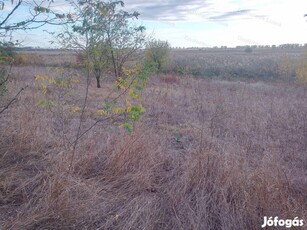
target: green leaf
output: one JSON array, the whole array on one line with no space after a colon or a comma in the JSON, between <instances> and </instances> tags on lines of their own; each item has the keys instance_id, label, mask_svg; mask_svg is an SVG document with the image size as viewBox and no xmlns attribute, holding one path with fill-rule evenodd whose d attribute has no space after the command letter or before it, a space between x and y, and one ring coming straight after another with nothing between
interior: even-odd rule
<instances>
[{"instance_id":1,"label":"green leaf","mask_svg":"<svg viewBox=\"0 0 307 230\"><path fill-rule=\"evenodd\" d=\"M135 92L135 91L131 89L129 93L129 96L132 98L136 98L137 99L141 97L136 93Z\"/></svg>"},{"instance_id":2,"label":"green leaf","mask_svg":"<svg viewBox=\"0 0 307 230\"><path fill-rule=\"evenodd\" d=\"M38 103L40 105L46 108L50 108L49 109L54 106L53 105L52 101L51 101L47 99L43 98L39 100Z\"/></svg>"},{"instance_id":3,"label":"green leaf","mask_svg":"<svg viewBox=\"0 0 307 230\"><path fill-rule=\"evenodd\" d=\"M114 108L116 105L116 101L105 101L104 106L105 111L108 111L106 112L111 113Z\"/></svg>"},{"instance_id":4,"label":"green leaf","mask_svg":"<svg viewBox=\"0 0 307 230\"><path fill-rule=\"evenodd\" d=\"M123 126L122 127L130 134L131 134L133 129L131 125L132 124L125 123L121 125Z\"/></svg>"},{"instance_id":5,"label":"green leaf","mask_svg":"<svg viewBox=\"0 0 307 230\"><path fill-rule=\"evenodd\" d=\"M144 90L144 87L143 87L139 85L135 85L134 87L135 89L140 91Z\"/></svg>"},{"instance_id":6,"label":"green leaf","mask_svg":"<svg viewBox=\"0 0 307 230\"><path fill-rule=\"evenodd\" d=\"M141 116L145 113L145 109L141 106L143 105L136 105L131 107L131 110L128 115L128 120L133 121L131 122L136 122L136 121L140 120Z\"/></svg>"}]
</instances>

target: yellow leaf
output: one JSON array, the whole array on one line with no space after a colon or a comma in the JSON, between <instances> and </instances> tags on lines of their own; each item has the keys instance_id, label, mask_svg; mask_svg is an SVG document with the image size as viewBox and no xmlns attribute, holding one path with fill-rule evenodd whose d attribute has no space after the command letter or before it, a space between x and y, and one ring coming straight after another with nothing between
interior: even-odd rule
<instances>
[{"instance_id":1,"label":"yellow leaf","mask_svg":"<svg viewBox=\"0 0 307 230\"><path fill-rule=\"evenodd\" d=\"M40 80L44 80L43 79L40 75L36 75L35 78L36 81Z\"/></svg>"},{"instance_id":2,"label":"yellow leaf","mask_svg":"<svg viewBox=\"0 0 307 230\"><path fill-rule=\"evenodd\" d=\"M97 110L97 114L103 116L109 115L108 114L105 110L101 109L99 110Z\"/></svg>"},{"instance_id":3,"label":"yellow leaf","mask_svg":"<svg viewBox=\"0 0 307 230\"><path fill-rule=\"evenodd\" d=\"M113 111L114 114L120 114L125 112L125 109L121 108L114 108Z\"/></svg>"},{"instance_id":4,"label":"yellow leaf","mask_svg":"<svg viewBox=\"0 0 307 230\"><path fill-rule=\"evenodd\" d=\"M42 93L45 94L47 93L47 84L45 83L41 83L41 85Z\"/></svg>"},{"instance_id":5,"label":"yellow leaf","mask_svg":"<svg viewBox=\"0 0 307 230\"><path fill-rule=\"evenodd\" d=\"M59 74L63 73L64 71L64 69L60 68L56 68L56 72Z\"/></svg>"},{"instance_id":6,"label":"yellow leaf","mask_svg":"<svg viewBox=\"0 0 307 230\"><path fill-rule=\"evenodd\" d=\"M81 81L77 79L74 79L70 82L75 83L79 83Z\"/></svg>"},{"instance_id":7,"label":"yellow leaf","mask_svg":"<svg viewBox=\"0 0 307 230\"><path fill-rule=\"evenodd\" d=\"M135 92L132 88L129 92L129 96L133 98L139 99L141 97L136 93Z\"/></svg>"},{"instance_id":8,"label":"yellow leaf","mask_svg":"<svg viewBox=\"0 0 307 230\"><path fill-rule=\"evenodd\" d=\"M141 105L140 106L140 112L142 113L146 112L145 108Z\"/></svg>"},{"instance_id":9,"label":"yellow leaf","mask_svg":"<svg viewBox=\"0 0 307 230\"><path fill-rule=\"evenodd\" d=\"M55 78L51 78L48 80L50 84L56 84L56 82Z\"/></svg>"},{"instance_id":10,"label":"yellow leaf","mask_svg":"<svg viewBox=\"0 0 307 230\"><path fill-rule=\"evenodd\" d=\"M127 109L129 106L130 108L132 104L131 103L127 98L126 100L126 105Z\"/></svg>"},{"instance_id":11,"label":"yellow leaf","mask_svg":"<svg viewBox=\"0 0 307 230\"><path fill-rule=\"evenodd\" d=\"M73 105L71 108L71 111L74 113L78 112L80 109L78 106Z\"/></svg>"}]
</instances>

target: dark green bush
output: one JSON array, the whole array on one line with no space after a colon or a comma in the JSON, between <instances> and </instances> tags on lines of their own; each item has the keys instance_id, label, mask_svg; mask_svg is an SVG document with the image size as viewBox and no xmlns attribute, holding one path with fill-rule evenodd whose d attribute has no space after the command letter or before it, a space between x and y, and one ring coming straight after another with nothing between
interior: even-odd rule
<instances>
[{"instance_id":1,"label":"dark green bush","mask_svg":"<svg viewBox=\"0 0 307 230\"><path fill-rule=\"evenodd\" d=\"M163 72L167 70L169 66L169 58L170 46L168 42L166 41L154 40L149 42L145 51L145 66L150 66L154 71L155 72Z\"/></svg>"},{"instance_id":2,"label":"dark green bush","mask_svg":"<svg viewBox=\"0 0 307 230\"><path fill-rule=\"evenodd\" d=\"M12 63L13 61L14 52L13 51L13 44L9 42L0 42L0 96L3 96L6 91L6 85L8 78L7 80L8 75L6 66Z\"/></svg>"},{"instance_id":3,"label":"dark green bush","mask_svg":"<svg viewBox=\"0 0 307 230\"><path fill-rule=\"evenodd\" d=\"M3 96L5 94L6 90L6 84L7 72L5 68L3 67L1 67L0 70L0 96Z\"/></svg>"},{"instance_id":4,"label":"dark green bush","mask_svg":"<svg viewBox=\"0 0 307 230\"><path fill-rule=\"evenodd\" d=\"M14 46L13 43L9 42L0 42L0 64L7 64L12 62L13 60L14 53L13 50Z\"/></svg>"},{"instance_id":5,"label":"dark green bush","mask_svg":"<svg viewBox=\"0 0 307 230\"><path fill-rule=\"evenodd\" d=\"M217 77L221 75L222 70L218 67L210 67L205 69L204 68L203 75L203 76L212 77Z\"/></svg>"},{"instance_id":6,"label":"dark green bush","mask_svg":"<svg viewBox=\"0 0 307 230\"><path fill-rule=\"evenodd\" d=\"M249 53L250 53L254 50L250 47L246 47L244 50L244 52Z\"/></svg>"}]
</instances>

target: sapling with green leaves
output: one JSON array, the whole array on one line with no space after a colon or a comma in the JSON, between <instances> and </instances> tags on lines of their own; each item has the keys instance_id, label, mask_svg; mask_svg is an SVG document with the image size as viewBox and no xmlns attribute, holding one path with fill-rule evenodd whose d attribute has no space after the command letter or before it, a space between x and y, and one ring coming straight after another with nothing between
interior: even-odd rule
<instances>
[{"instance_id":1,"label":"sapling with green leaves","mask_svg":"<svg viewBox=\"0 0 307 230\"><path fill-rule=\"evenodd\" d=\"M83 102L78 105L71 105L73 113L79 114L79 121L75 137L70 141L71 149L71 154L69 170L71 170L79 140L95 127L98 123L107 122L123 128L129 133L132 134L135 123L139 121L145 110L141 103L141 92L146 86L147 79L151 71L144 65L135 62L135 58L145 43L145 35L143 26L135 26L132 21L137 18L139 14L137 12L129 13L123 10L124 4L122 1L108 1L86 0L73 3L77 17L77 20L72 25L66 25L64 31L56 36L57 40L66 48L75 49L82 53L83 67L86 74L84 98ZM115 77L113 90L102 100L102 104L97 107L97 117L92 124L86 126L83 122L86 118L86 111L88 107L89 90L90 86L90 77L95 76L97 83L97 88L102 87L100 80L102 73L111 65L113 68ZM40 85L42 94L47 90L55 83L49 83L44 90L45 85ZM53 102L48 99L47 105Z\"/></svg>"},{"instance_id":2,"label":"sapling with green leaves","mask_svg":"<svg viewBox=\"0 0 307 230\"><path fill-rule=\"evenodd\" d=\"M89 56L88 67L92 69L95 76L98 89L101 85L100 80L104 71L107 69L112 68L116 80L123 76L123 69L127 64L137 60L140 54L140 50L144 48L146 35L144 26L136 25L135 22L139 16L139 12L128 12L124 10L124 1L118 1L82 0L84 1L78 1L73 5L78 19L75 22L71 27L67 27L63 32L57 35L58 39L64 47L69 48L78 49L85 56Z\"/></svg>"}]
</instances>

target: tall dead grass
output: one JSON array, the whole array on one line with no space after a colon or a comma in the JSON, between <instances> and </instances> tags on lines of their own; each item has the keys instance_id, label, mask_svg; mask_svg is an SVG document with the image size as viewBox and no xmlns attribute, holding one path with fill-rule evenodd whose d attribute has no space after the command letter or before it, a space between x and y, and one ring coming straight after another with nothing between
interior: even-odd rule
<instances>
[{"instance_id":1,"label":"tall dead grass","mask_svg":"<svg viewBox=\"0 0 307 230\"><path fill-rule=\"evenodd\" d=\"M61 138L53 114L37 105L36 87L30 87L15 105L1 116L0 165L0 223L2 229L240 229L259 229L265 216L278 216L285 219L297 217L306 220L306 195L307 184L305 180L306 166L307 114L306 89L293 85L257 83L253 84L189 79L174 80L157 82L154 78L143 98L148 112L135 129L133 135L129 135L122 130L102 124L98 126L80 141L73 172L68 173L69 151L61 142ZM90 94L90 104L95 105L99 99L94 84ZM73 133L75 116L67 118L66 128ZM94 121L94 117L89 116L83 125Z\"/></svg>"}]
</instances>

